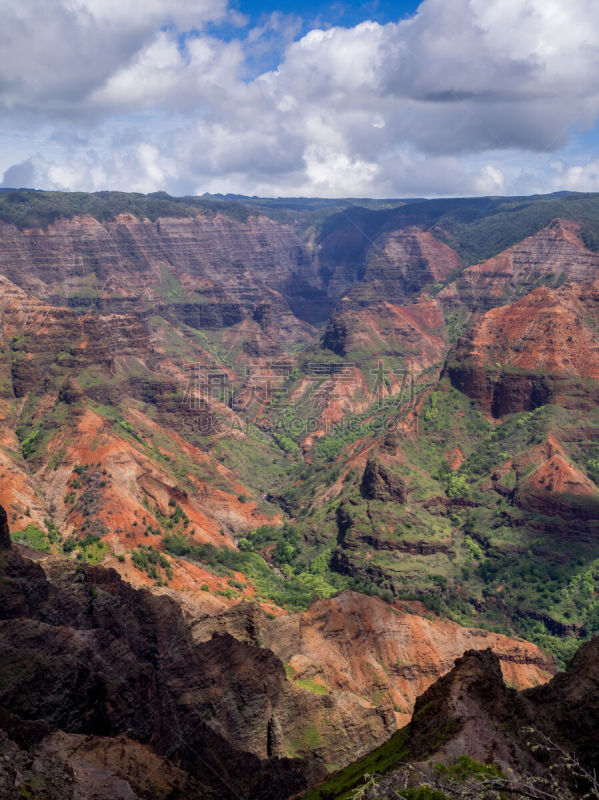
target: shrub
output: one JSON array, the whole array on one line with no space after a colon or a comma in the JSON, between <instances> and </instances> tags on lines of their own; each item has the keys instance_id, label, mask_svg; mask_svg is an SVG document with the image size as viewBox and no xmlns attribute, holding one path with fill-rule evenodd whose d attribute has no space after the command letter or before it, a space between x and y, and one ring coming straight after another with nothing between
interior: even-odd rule
<instances>
[{"instance_id":1,"label":"shrub","mask_svg":"<svg viewBox=\"0 0 599 800\"><path fill-rule=\"evenodd\" d=\"M462 498L467 494L468 488L468 482L466 477L464 474L452 473L449 477L447 484L446 491L447 496L451 499L457 499Z\"/></svg>"},{"instance_id":2,"label":"shrub","mask_svg":"<svg viewBox=\"0 0 599 800\"><path fill-rule=\"evenodd\" d=\"M30 522L23 531L13 531L10 536L14 541L39 551L46 552L50 552L50 544L46 533Z\"/></svg>"}]
</instances>

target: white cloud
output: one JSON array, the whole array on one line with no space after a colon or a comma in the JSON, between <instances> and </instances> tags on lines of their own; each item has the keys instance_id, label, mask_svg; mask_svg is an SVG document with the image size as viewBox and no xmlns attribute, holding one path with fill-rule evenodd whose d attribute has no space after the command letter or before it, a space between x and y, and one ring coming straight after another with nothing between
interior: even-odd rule
<instances>
[{"instance_id":1,"label":"white cloud","mask_svg":"<svg viewBox=\"0 0 599 800\"><path fill-rule=\"evenodd\" d=\"M146 29L170 23L184 29L201 26L209 21L222 20L226 13L227 5L226 0L146 0L142 3L137 0L67 0L63 6L81 16L88 14L96 21L108 25L113 28Z\"/></svg>"},{"instance_id":2,"label":"white cloud","mask_svg":"<svg viewBox=\"0 0 599 800\"><path fill-rule=\"evenodd\" d=\"M222 102L226 93L239 82L239 73L243 60L243 52L239 42L224 43L210 37L192 37L183 51L174 36L167 32L161 32L128 64L113 74L105 84L90 96L90 106L112 112L126 110L130 111L159 106L166 110L173 108L178 111L191 109L201 102Z\"/></svg>"},{"instance_id":3,"label":"white cloud","mask_svg":"<svg viewBox=\"0 0 599 800\"><path fill-rule=\"evenodd\" d=\"M575 164L569 166L560 161L555 161L551 163L554 173L554 185L559 188L573 191L588 192L599 192L599 158L595 158L583 164Z\"/></svg>"},{"instance_id":4,"label":"white cloud","mask_svg":"<svg viewBox=\"0 0 599 800\"><path fill-rule=\"evenodd\" d=\"M0 107L28 112L84 114L91 94L151 45L159 29L170 26L183 31L204 26L209 20L220 21L226 16L227 0L146 0L142 3L130 0L5 0L2 5L2 25L0 33Z\"/></svg>"},{"instance_id":5,"label":"white cloud","mask_svg":"<svg viewBox=\"0 0 599 800\"><path fill-rule=\"evenodd\" d=\"M109 187L186 192L210 190L274 194L377 195L503 193L518 185L597 186L592 158L585 167L563 165L560 172L542 164L542 174L531 173L526 164L531 154L561 151L575 130L592 126L599 110L599 3L590 0L424 0L415 16L387 26L368 21L349 29L312 30L295 42L297 19L275 13L239 37L225 42L204 32L207 21L241 22L222 0L148 0L142 5L130 0L5 0L0 38L0 108L11 126L36 139L28 153L22 144L15 159L5 162L4 184L23 175L48 188L96 189ZM248 79L257 62L282 51L278 67ZM65 125L70 126L70 143L65 137Z\"/></svg>"}]
</instances>

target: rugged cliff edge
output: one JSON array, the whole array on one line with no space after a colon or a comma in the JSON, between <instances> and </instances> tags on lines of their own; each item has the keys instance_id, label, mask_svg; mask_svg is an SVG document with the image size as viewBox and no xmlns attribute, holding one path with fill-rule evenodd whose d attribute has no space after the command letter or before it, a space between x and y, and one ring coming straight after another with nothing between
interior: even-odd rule
<instances>
[{"instance_id":1,"label":"rugged cliff edge","mask_svg":"<svg viewBox=\"0 0 599 800\"><path fill-rule=\"evenodd\" d=\"M304 759L288 759L275 754L281 750L278 716L291 703L296 717L301 715L293 690L287 689L284 667L274 655L223 633L202 644L193 643L178 606L172 600L132 589L111 569L70 564L64 559L52 559L42 565L5 546L0 553L0 714L3 750L8 756L0 766L0 797L28 796L46 786L50 797L138 798L267 798L278 800L310 784L323 768Z\"/></svg>"},{"instance_id":2,"label":"rugged cliff edge","mask_svg":"<svg viewBox=\"0 0 599 800\"><path fill-rule=\"evenodd\" d=\"M186 620L176 601L131 588L111 569L76 564L62 557L37 555L11 546L5 514L0 509L0 648L0 726L4 749L19 769L0 769L0 789L6 788L6 797L41 782L50 797L140 798L227 797L278 800L309 786L322 776L325 764L341 766L384 740L410 711L415 695L449 667L453 656L481 637L498 649L508 676L523 686L545 681L553 667L534 646L396 611L379 600L348 592L328 601L316 601L305 614L271 620L254 604L241 604L220 616Z\"/></svg>"},{"instance_id":3,"label":"rugged cliff edge","mask_svg":"<svg viewBox=\"0 0 599 800\"><path fill-rule=\"evenodd\" d=\"M418 698L411 723L379 749L304 796L310 800L332 800L358 790L365 800L390 800L397 797L446 799L452 797L486 800L527 797L537 800L572 800L597 796L594 780L599 759L599 637L581 646L567 670L542 687L519 692L505 686L497 656L490 650L470 650L457 660L452 670L440 679Z\"/></svg>"}]
</instances>

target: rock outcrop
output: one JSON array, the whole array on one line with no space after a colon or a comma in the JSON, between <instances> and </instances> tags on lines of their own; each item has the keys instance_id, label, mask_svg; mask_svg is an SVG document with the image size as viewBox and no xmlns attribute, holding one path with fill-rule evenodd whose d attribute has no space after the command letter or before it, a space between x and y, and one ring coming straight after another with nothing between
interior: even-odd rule
<instances>
[{"instance_id":1,"label":"rock outcrop","mask_svg":"<svg viewBox=\"0 0 599 800\"><path fill-rule=\"evenodd\" d=\"M560 444L551 435L544 444L534 449L523 465L515 464L516 470L523 475L514 488L513 500L516 505L555 518L569 519L583 527L591 520L599 520L599 491L594 483L570 462Z\"/></svg>"},{"instance_id":2,"label":"rock outcrop","mask_svg":"<svg viewBox=\"0 0 599 800\"><path fill-rule=\"evenodd\" d=\"M355 307L350 300L344 298L335 311L325 331L321 346L349 359L361 360L367 357L373 359L373 365L384 358L393 359L393 368L389 374L397 373L397 380L401 385L402 373L412 378L424 371L436 366L440 368L446 348L444 319L440 304L435 300L424 299L419 302L402 305L381 299L381 295L374 293L366 305Z\"/></svg>"},{"instance_id":3,"label":"rock outcrop","mask_svg":"<svg viewBox=\"0 0 599 800\"><path fill-rule=\"evenodd\" d=\"M417 295L423 287L445 280L461 266L461 260L455 250L435 236L434 231L427 231L414 225L395 230L383 231L377 238L368 252L364 274L359 282L352 290L349 296L353 302L361 303L374 297L383 298L392 303L404 304Z\"/></svg>"},{"instance_id":4,"label":"rock outcrop","mask_svg":"<svg viewBox=\"0 0 599 800\"><path fill-rule=\"evenodd\" d=\"M361 492L363 497L373 500L393 501L394 502L405 503L407 495L405 482L382 463L373 458L369 458L366 464L361 483Z\"/></svg>"},{"instance_id":5,"label":"rock outcrop","mask_svg":"<svg viewBox=\"0 0 599 800\"><path fill-rule=\"evenodd\" d=\"M439 797L458 796L485 798L509 796L577 800L593 795L598 760L599 698L599 637L580 647L568 669L543 686L519 692L505 686L497 656L490 650L470 650L457 660L452 670L437 681L418 698L411 723L361 763L355 764L320 787L321 796L336 800L351 788L367 800L390 800L400 793ZM383 776L378 775L375 784L367 783L372 763L382 765Z\"/></svg>"},{"instance_id":6,"label":"rock outcrop","mask_svg":"<svg viewBox=\"0 0 599 800\"><path fill-rule=\"evenodd\" d=\"M531 747L529 740L547 739L554 743L553 759L557 761L560 746L576 755L591 772L599 761L598 737L599 729L599 637L580 647L568 670L558 674L546 685L519 693L505 687L497 657L489 650L469 651L456 661L455 667L422 695L416 703L410 737L412 759L421 760L434 755L435 759L447 762L464 753L483 763L495 762L508 773L544 772L547 764L547 749ZM562 775L567 781L570 776Z\"/></svg>"}]
</instances>

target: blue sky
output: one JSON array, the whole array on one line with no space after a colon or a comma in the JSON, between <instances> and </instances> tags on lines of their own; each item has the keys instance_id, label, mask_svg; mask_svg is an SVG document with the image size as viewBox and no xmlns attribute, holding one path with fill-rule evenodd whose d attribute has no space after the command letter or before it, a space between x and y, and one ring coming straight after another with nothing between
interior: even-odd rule
<instances>
[{"instance_id":1,"label":"blue sky","mask_svg":"<svg viewBox=\"0 0 599 800\"><path fill-rule=\"evenodd\" d=\"M391 0L372 0L372 2L341 2L325 3L308 0L304 3L293 2L293 0L282 0L278 2L251 2L247 0L241 0L237 5L242 13L247 15L256 23L263 14L269 14L276 11L295 15L304 19L307 25L318 23L322 25L334 25L353 26L365 20L374 20L381 23L394 22L407 15L414 13L419 5L415 2L395 2Z\"/></svg>"},{"instance_id":2,"label":"blue sky","mask_svg":"<svg viewBox=\"0 0 599 800\"><path fill-rule=\"evenodd\" d=\"M599 4L594 0L423 0L420 4L379 0L371 3L257 2L243 0L102 0L3 0L3 46L0 50L0 185L51 189L165 191L175 194L226 192L267 195L374 196L379 197L520 194L562 190L599 191Z\"/></svg>"},{"instance_id":3,"label":"blue sky","mask_svg":"<svg viewBox=\"0 0 599 800\"><path fill-rule=\"evenodd\" d=\"M332 2L324 3L311 0L301 4L290 0L266 2L251 2L251 0L238 0L231 5L245 18L242 26L225 22L209 25L207 30L225 40L243 37L246 33L264 24L271 15L285 16L296 23L295 34L296 39L314 28L327 28L335 26L350 28L368 20L384 24L398 21L415 14L418 8L419 2L394 2L390 0L372 0L368 2ZM282 52L274 45L270 53L259 58L249 56L250 72L252 78L260 69L275 69Z\"/></svg>"}]
</instances>

